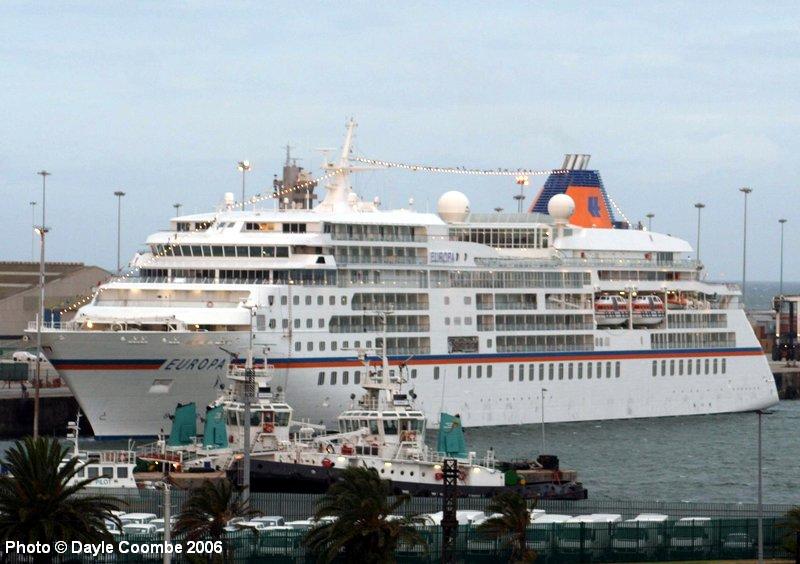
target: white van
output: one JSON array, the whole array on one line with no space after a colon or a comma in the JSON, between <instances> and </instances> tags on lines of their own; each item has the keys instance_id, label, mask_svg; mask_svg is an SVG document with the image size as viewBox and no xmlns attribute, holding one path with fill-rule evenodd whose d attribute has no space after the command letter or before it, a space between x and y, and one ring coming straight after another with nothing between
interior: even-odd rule
<instances>
[{"instance_id":1,"label":"white van","mask_svg":"<svg viewBox=\"0 0 800 564\"><path fill-rule=\"evenodd\" d=\"M537 517L534 521L532 516L531 524L528 528L526 536L526 545L538 553L550 551L555 549L557 545L557 536L555 532L559 524L567 522L573 517L568 515L552 514L548 514Z\"/></svg>"},{"instance_id":2,"label":"white van","mask_svg":"<svg viewBox=\"0 0 800 564\"><path fill-rule=\"evenodd\" d=\"M710 554L713 543L713 534L715 529L711 518L707 517L687 517L679 519L672 530L672 535L670 541L670 548L672 552L687 553L705 555Z\"/></svg>"},{"instance_id":3,"label":"white van","mask_svg":"<svg viewBox=\"0 0 800 564\"><path fill-rule=\"evenodd\" d=\"M612 547L615 553L626 554L644 554L651 556L660 548L664 546L665 537L664 524L668 522L669 516L661 514L641 514L633 518L617 524L614 529L612 543Z\"/></svg>"},{"instance_id":4,"label":"white van","mask_svg":"<svg viewBox=\"0 0 800 564\"><path fill-rule=\"evenodd\" d=\"M119 518L123 526L129 524L148 524L152 521L157 518L157 515L152 513L126 513L119 517Z\"/></svg>"},{"instance_id":5,"label":"white van","mask_svg":"<svg viewBox=\"0 0 800 564\"><path fill-rule=\"evenodd\" d=\"M590 552L595 556L599 556L602 551L610 548L611 532L613 525L622 521L621 514L593 514L574 517L563 523L558 536L558 549L565 552Z\"/></svg>"}]
</instances>

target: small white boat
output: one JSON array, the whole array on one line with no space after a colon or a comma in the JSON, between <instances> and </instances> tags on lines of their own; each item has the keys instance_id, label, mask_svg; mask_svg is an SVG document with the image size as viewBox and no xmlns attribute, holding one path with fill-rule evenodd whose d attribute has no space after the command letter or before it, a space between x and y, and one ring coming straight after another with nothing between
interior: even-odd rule
<instances>
[{"instance_id":1,"label":"small white boat","mask_svg":"<svg viewBox=\"0 0 800 564\"><path fill-rule=\"evenodd\" d=\"M69 483L70 485L88 478L95 479L88 487L92 489L96 488L125 489L137 490L138 486L134 478L134 472L136 464L136 456L132 444L129 443L129 448L124 450L105 450L91 451L81 450L79 445L80 420L81 416L79 412L75 420L68 423L67 427L68 431L67 438L74 443L71 455L62 460L62 465L73 457L79 459L78 472Z\"/></svg>"}]
</instances>

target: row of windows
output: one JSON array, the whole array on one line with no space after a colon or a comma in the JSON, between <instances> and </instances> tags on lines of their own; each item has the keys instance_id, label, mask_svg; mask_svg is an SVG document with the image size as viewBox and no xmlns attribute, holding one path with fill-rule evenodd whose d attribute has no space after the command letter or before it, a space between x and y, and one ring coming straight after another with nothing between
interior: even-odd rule
<instances>
[{"instance_id":1,"label":"row of windows","mask_svg":"<svg viewBox=\"0 0 800 564\"><path fill-rule=\"evenodd\" d=\"M525 315L521 314L513 315L482 315L478 316L478 331L518 331L525 330L529 331L552 330L585 330L594 328L594 321L591 315L572 314L550 315Z\"/></svg>"},{"instance_id":2,"label":"row of windows","mask_svg":"<svg viewBox=\"0 0 800 564\"><path fill-rule=\"evenodd\" d=\"M387 337L387 354L391 355L395 354L430 354L430 337ZM382 349L383 338L376 338L376 348Z\"/></svg>"},{"instance_id":3,"label":"row of windows","mask_svg":"<svg viewBox=\"0 0 800 564\"><path fill-rule=\"evenodd\" d=\"M260 222L246 222L245 225L244 231L255 232L271 232L294 233L307 233L307 224L303 223L282 223Z\"/></svg>"},{"instance_id":4,"label":"row of windows","mask_svg":"<svg viewBox=\"0 0 800 564\"><path fill-rule=\"evenodd\" d=\"M164 245L158 244L150 246L153 254L165 256L188 257L214 257L237 258L289 258L289 246L239 245L176 245L170 244Z\"/></svg>"},{"instance_id":5,"label":"row of windows","mask_svg":"<svg viewBox=\"0 0 800 564\"><path fill-rule=\"evenodd\" d=\"M334 333L379 332L383 329L383 320L377 315L355 315L351 316L332 316L329 325L329 332ZM387 332L428 332L430 328L429 315L391 315L387 317L386 328Z\"/></svg>"},{"instance_id":6,"label":"row of windows","mask_svg":"<svg viewBox=\"0 0 800 564\"><path fill-rule=\"evenodd\" d=\"M647 270L643 271L603 270L599 270L598 274L599 280L610 281L660 281L693 280L697 278L696 272L692 271L681 271L677 272L671 271L661 271Z\"/></svg>"},{"instance_id":7,"label":"row of windows","mask_svg":"<svg viewBox=\"0 0 800 564\"><path fill-rule=\"evenodd\" d=\"M431 287L448 288L551 288L579 288L590 284L590 274L585 272L503 271L468 271L464 270L446 271L431 271Z\"/></svg>"},{"instance_id":8,"label":"row of windows","mask_svg":"<svg viewBox=\"0 0 800 564\"><path fill-rule=\"evenodd\" d=\"M267 270L247 270L221 269L217 270L205 269L169 269L141 268L139 278L165 278L170 280L181 279L195 279L207 282L232 283L288 284L324 286L337 286L337 272L333 270L313 269Z\"/></svg>"},{"instance_id":9,"label":"row of windows","mask_svg":"<svg viewBox=\"0 0 800 564\"><path fill-rule=\"evenodd\" d=\"M368 225L356 224L334 224L326 223L323 227L323 232L331 234L331 238L335 240L380 241L425 241L427 232L425 227L417 226L404 226L382 225L366 224Z\"/></svg>"},{"instance_id":10,"label":"row of windows","mask_svg":"<svg viewBox=\"0 0 800 564\"><path fill-rule=\"evenodd\" d=\"M330 385L335 385L339 383L342 385L349 385L351 381L351 373L348 369L341 372L341 380L339 377L339 371L332 371L328 373L321 371L318 374L318 380L317 385L320 386L325 385L326 381ZM361 370L357 370L352 373L352 383L358 386L361 382ZM412 368L409 372L410 379L416 379L418 374L417 368ZM389 376L390 380L395 378L395 370L393 369L389 371Z\"/></svg>"},{"instance_id":11,"label":"row of windows","mask_svg":"<svg viewBox=\"0 0 800 564\"><path fill-rule=\"evenodd\" d=\"M334 254L337 264L377 263L394 264L427 264L427 259L424 248L404 247L364 246L355 246L351 247L345 246L338 246L334 248Z\"/></svg>"},{"instance_id":12,"label":"row of windows","mask_svg":"<svg viewBox=\"0 0 800 564\"><path fill-rule=\"evenodd\" d=\"M508 381L512 382L515 378L520 382L524 380L527 371L527 379L531 381L535 380L538 372L538 381L558 379L562 380L583 379L585 373L586 379L601 379L604 375L609 380L612 376L612 364L613 366L613 376L619 379L621 372L621 365L619 361L614 362L606 361L607 362L567 363L548 363L508 365Z\"/></svg>"},{"instance_id":13,"label":"row of windows","mask_svg":"<svg viewBox=\"0 0 800 564\"><path fill-rule=\"evenodd\" d=\"M669 312L669 317L668 322L669 328L722 328L727 326L726 314L722 313L675 313Z\"/></svg>"},{"instance_id":14,"label":"row of windows","mask_svg":"<svg viewBox=\"0 0 800 564\"><path fill-rule=\"evenodd\" d=\"M328 342L324 341L320 341L318 345L318 351L325 351L329 344L331 351L336 351L340 348L338 341L332 341ZM345 340L341 344L341 350L350 350L350 342ZM306 344L306 351L314 351L314 342L309 340ZM302 350L302 342L296 341L293 348L298 352ZM353 343L353 349L360 349L362 344L361 340L355 340ZM367 350L372 348L372 340L368 340L363 344Z\"/></svg>"},{"instance_id":15,"label":"row of windows","mask_svg":"<svg viewBox=\"0 0 800 564\"><path fill-rule=\"evenodd\" d=\"M477 379L482 379L484 372L484 366L480 365L474 366L470 365L464 366L459 365L456 369L457 378L461 379L465 377L470 380L473 376L473 367L476 380ZM485 368L486 378L492 378L493 369L493 365L486 365ZM434 380L438 380L440 377L440 367L435 366L433 376Z\"/></svg>"},{"instance_id":16,"label":"row of windows","mask_svg":"<svg viewBox=\"0 0 800 564\"><path fill-rule=\"evenodd\" d=\"M511 248L547 248L549 244L549 229L537 227L529 228L511 227L505 228L459 227L449 229L450 240L477 243L492 247Z\"/></svg>"},{"instance_id":17,"label":"row of windows","mask_svg":"<svg viewBox=\"0 0 800 564\"><path fill-rule=\"evenodd\" d=\"M529 335L525 336L500 336L496 337L497 352L518 352L541 351L590 351L594 350L594 340L592 335L544 335L532 336Z\"/></svg>"},{"instance_id":18,"label":"row of windows","mask_svg":"<svg viewBox=\"0 0 800 564\"><path fill-rule=\"evenodd\" d=\"M703 374L725 374L727 370L727 358L699 359L675 359L656 361L658 360L652 360L652 376L656 377L659 373L659 363L660 365L660 375L665 377L668 373L671 376L677 375L681 376L685 374L690 375L694 374L698 375ZM666 371L669 364L669 372Z\"/></svg>"},{"instance_id":19,"label":"row of windows","mask_svg":"<svg viewBox=\"0 0 800 564\"><path fill-rule=\"evenodd\" d=\"M536 294L484 294L480 293L476 295L476 305L477 309L482 310L500 309L529 310L537 309L537 298Z\"/></svg>"},{"instance_id":20,"label":"row of windows","mask_svg":"<svg viewBox=\"0 0 800 564\"><path fill-rule=\"evenodd\" d=\"M673 349L696 348L731 348L735 347L735 332L694 332L692 333L657 333L651 334L651 345L653 349Z\"/></svg>"},{"instance_id":21,"label":"row of windows","mask_svg":"<svg viewBox=\"0 0 800 564\"><path fill-rule=\"evenodd\" d=\"M353 295L352 304L352 310L429 310L429 298L428 294L416 293L357 293Z\"/></svg>"}]
</instances>

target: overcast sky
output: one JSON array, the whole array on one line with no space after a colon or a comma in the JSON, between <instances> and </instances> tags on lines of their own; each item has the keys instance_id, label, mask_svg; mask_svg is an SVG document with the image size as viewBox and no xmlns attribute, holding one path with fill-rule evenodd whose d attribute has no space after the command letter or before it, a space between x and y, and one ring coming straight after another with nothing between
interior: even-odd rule
<instances>
[{"instance_id":1,"label":"overcast sky","mask_svg":"<svg viewBox=\"0 0 800 564\"><path fill-rule=\"evenodd\" d=\"M185 212L211 210L227 191L241 190L235 161L248 158L255 165L248 181L249 193L267 187L281 166L287 141L303 165L317 171L321 158L315 148L340 146L347 116L358 120L356 147L360 155L391 160L461 166L555 168L567 152L589 153L611 196L633 222L653 211L653 229L695 240L696 202L704 202L702 254L712 278L737 280L741 275L742 197L737 188L750 185L748 279L778 279L779 217L787 217L786 281L800 277L795 241L800 223L797 156L799 152L800 16L796 3L773 3L762 8L751 2L513 3L388 3L382 8L369 3L292 3L112 2L0 3L0 191L0 260L30 260L31 200L41 200L38 169L48 169L48 259L82 261L112 269L116 259L116 189L124 189L122 255L127 260L153 231L166 228L174 202L183 202ZM513 180L393 172L369 172L355 180L358 192L399 207L413 195L419 208L432 207L441 193L454 187L467 193L475 211L515 207Z\"/></svg>"}]
</instances>

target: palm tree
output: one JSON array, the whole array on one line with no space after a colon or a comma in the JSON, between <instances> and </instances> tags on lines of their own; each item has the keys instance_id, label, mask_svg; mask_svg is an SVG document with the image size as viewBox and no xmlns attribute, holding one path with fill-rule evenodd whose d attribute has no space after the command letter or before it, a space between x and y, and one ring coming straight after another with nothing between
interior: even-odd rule
<instances>
[{"instance_id":1,"label":"palm tree","mask_svg":"<svg viewBox=\"0 0 800 564\"><path fill-rule=\"evenodd\" d=\"M783 538L783 546L786 551L793 555L795 555L797 551L797 539L800 534L800 506L793 508L786 513L785 516L786 521L778 525L786 531Z\"/></svg>"},{"instance_id":2,"label":"palm tree","mask_svg":"<svg viewBox=\"0 0 800 564\"><path fill-rule=\"evenodd\" d=\"M391 489L389 480L382 480L374 468L348 468L342 472L339 479L318 502L314 518L319 521L328 518L335 518L308 531L305 541L311 552L315 554L320 562L330 563L339 558L346 562L373 564L393 562L395 551L400 543L406 546L417 546L426 544L423 538L413 525L418 520L414 517L393 517L410 498L406 495L397 496L394 500L390 500Z\"/></svg>"},{"instance_id":3,"label":"palm tree","mask_svg":"<svg viewBox=\"0 0 800 564\"><path fill-rule=\"evenodd\" d=\"M531 511L527 501L515 492L508 491L497 494L486 507L486 514L498 514L489 518L478 526L477 531L481 534L487 535L496 539L501 539L511 548L510 561L520 563L533 562L537 557L536 552L528 547L526 541L526 534L530 521Z\"/></svg>"},{"instance_id":4,"label":"palm tree","mask_svg":"<svg viewBox=\"0 0 800 564\"><path fill-rule=\"evenodd\" d=\"M112 542L113 538L105 523L110 520L120 526L119 519L111 512L119 509L123 502L110 495L89 495L84 491L96 478L78 479L77 475L84 465L75 457L67 457L68 449L61 446L57 440L41 437L36 439L29 437L15 443L6 453L2 464L10 474L0 476L0 541L16 540L27 543L43 542L50 543L57 539L69 542L75 540L85 543Z\"/></svg>"},{"instance_id":5,"label":"palm tree","mask_svg":"<svg viewBox=\"0 0 800 564\"><path fill-rule=\"evenodd\" d=\"M222 542L223 547L222 556L223 561L228 561L229 549L226 526L233 518L248 518L260 513L251 509L239 492L227 478L214 482L207 480L194 490L184 504L176 522L174 532L176 536L185 535L188 540L195 540L204 539Z\"/></svg>"}]
</instances>

